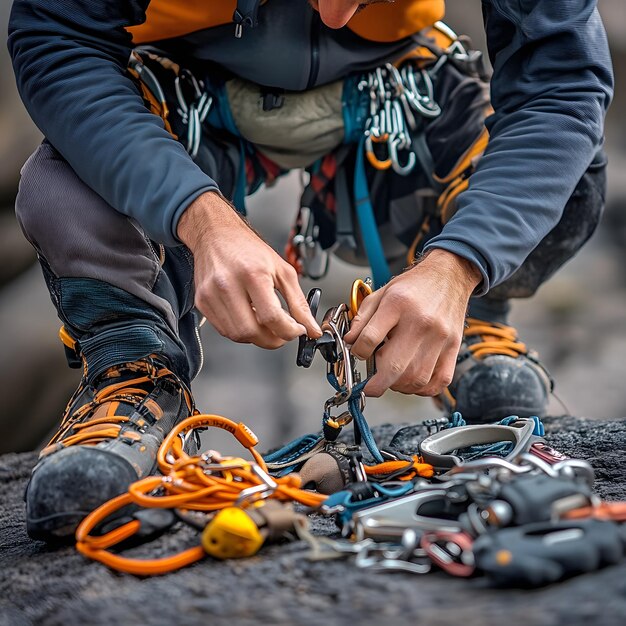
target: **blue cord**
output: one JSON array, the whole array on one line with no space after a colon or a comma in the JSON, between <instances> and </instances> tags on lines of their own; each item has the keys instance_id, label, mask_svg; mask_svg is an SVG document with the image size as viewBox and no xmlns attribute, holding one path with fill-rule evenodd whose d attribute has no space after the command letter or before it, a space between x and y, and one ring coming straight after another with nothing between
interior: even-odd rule
<instances>
[{"instance_id":1,"label":"blue cord","mask_svg":"<svg viewBox=\"0 0 626 626\"><path fill-rule=\"evenodd\" d=\"M395 488L389 488L378 484L374 487L378 495L362 500L353 500L354 494L348 490L341 491L330 495L323 505L330 508L337 506L343 507L341 511L337 513L337 519L343 526L350 521L356 511L384 502L392 498L396 498L407 494L414 489L414 485L410 480L407 483Z\"/></svg>"},{"instance_id":2,"label":"blue cord","mask_svg":"<svg viewBox=\"0 0 626 626\"><path fill-rule=\"evenodd\" d=\"M369 191L365 168L364 156L365 152L365 135L363 134L358 145L354 174L354 190L355 208L367 257L371 267L375 289L381 287L389 281L391 276L378 230Z\"/></svg>"},{"instance_id":3,"label":"blue cord","mask_svg":"<svg viewBox=\"0 0 626 626\"><path fill-rule=\"evenodd\" d=\"M360 408L361 402L361 393L369 379L367 379L353 386L351 395L348 401L348 409L362 438L369 452L377 463L383 463L384 459L376 443L367 421ZM340 386L335 374L330 371L327 375L327 379L336 391L341 392L345 389Z\"/></svg>"},{"instance_id":4,"label":"blue cord","mask_svg":"<svg viewBox=\"0 0 626 626\"><path fill-rule=\"evenodd\" d=\"M361 393L368 380L368 378L354 386L351 396L348 403L348 408L354 420L360 434L369 452L377 463L383 463L384 459L376 443L368 423L363 414L360 407L361 403Z\"/></svg>"}]
</instances>

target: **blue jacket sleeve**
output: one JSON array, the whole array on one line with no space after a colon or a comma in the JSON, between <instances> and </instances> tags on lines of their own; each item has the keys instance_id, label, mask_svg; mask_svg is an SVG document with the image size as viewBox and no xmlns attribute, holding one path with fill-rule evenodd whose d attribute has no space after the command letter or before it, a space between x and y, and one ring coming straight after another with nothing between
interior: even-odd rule
<instances>
[{"instance_id":1,"label":"blue jacket sleeve","mask_svg":"<svg viewBox=\"0 0 626 626\"><path fill-rule=\"evenodd\" d=\"M196 166L180 144L167 133L160 118L147 110L137 89L125 72L131 48L131 39L123 27L143 22L149 0L15 0L10 18L8 43L21 96L29 113L42 132L66 159L82 180L120 212L136 219L150 238L167 245L177 245L176 228L179 217L189 204L203 192L217 188L216 183Z\"/></svg>"},{"instance_id":2,"label":"blue jacket sleeve","mask_svg":"<svg viewBox=\"0 0 626 626\"><path fill-rule=\"evenodd\" d=\"M610 56L605 32L594 0L483 0L488 49L494 70L491 85L491 98L495 113L486 121L491 136L487 149L470 181L468 189L458 197L458 212L425 248L442 248L473 261L480 269L484 279L476 294L481 295L510 276L557 223L572 192L602 144L604 115L612 96L613 80Z\"/></svg>"}]
</instances>

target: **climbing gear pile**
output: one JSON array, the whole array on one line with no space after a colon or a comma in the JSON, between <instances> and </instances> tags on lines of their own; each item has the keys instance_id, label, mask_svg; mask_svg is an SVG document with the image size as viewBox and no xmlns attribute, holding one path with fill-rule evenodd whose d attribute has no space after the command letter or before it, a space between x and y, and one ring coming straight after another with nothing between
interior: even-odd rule
<instances>
[{"instance_id":1,"label":"climbing gear pile","mask_svg":"<svg viewBox=\"0 0 626 626\"><path fill-rule=\"evenodd\" d=\"M585 462L567 459L551 466L526 453L521 453L512 462L496 457L485 457L459 465L437 476L438 482L417 484L412 493L353 512L348 516L334 508L343 521L344 535L352 537L351 541L312 537L304 531L300 535L311 544L310 559L346 558L354 554L356 567L383 570L398 570L421 574L429 572L434 566L452 575L464 577L483 573L497 586L539 586L620 561L626 549L626 535L616 523L599 514L601 523L590 511L610 510L611 520L626 521L623 505L600 505L592 494L593 471ZM322 512L332 506L332 496L322 507Z\"/></svg>"},{"instance_id":2,"label":"climbing gear pile","mask_svg":"<svg viewBox=\"0 0 626 626\"><path fill-rule=\"evenodd\" d=\"M219 416L195 414L174 427L157 453L160 476L151 476L133 483L126 494L116 497L86 516L76 532L77 548L84 555L118 570L139 575L164 574L209 556L220 559L253 556L267 541L296 536L309 544L307 559L352 559L356 567L379 572L396 571L422 575L436 568L458 577L485 575L494 586L536 587L620 561L626 552L626 503L601 501L593 492L594 471L586 461L569 458L548 446L540 419L509 416L495 424L468 426L460 415L423 422L424 435L407 455L399 450L400 430L387 447L379 448L364 417L364 385L375 370L375 354L362 374L344 339L363 299L372 291L368 282L354 281L349 302L329 309L322 323L323 334L319 339L300 338L297 364L309 368L318 350L327 364L327 378L335 393L324 404L321 435L306 435L263 457L256 451L257 437L245 426ZM199 544L173 556L154 559L131 558L110 551L129 539L146 540L168 529L178 520L200 531ZM223 456L212 450L194 456L185 452L183 441L209 426L228 430L252 456L252 460ZM310 533L306 512L334 517L342 538L319 537ZM309 305L314 316L319 305L320 291L309 293ZM351 422L354 427L353 442L338 435Z\"/></svg>"}]
</instances>

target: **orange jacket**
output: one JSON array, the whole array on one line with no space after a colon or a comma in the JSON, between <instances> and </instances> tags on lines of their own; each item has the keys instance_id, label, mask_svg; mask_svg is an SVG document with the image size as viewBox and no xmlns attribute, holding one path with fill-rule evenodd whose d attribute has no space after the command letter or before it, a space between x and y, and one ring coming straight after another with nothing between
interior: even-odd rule
<instances>
[{"instance_id":1,"label":"orange jacket","mask_svg":"<svg viewBox=\"0 0 626 626\"><path fill-rule=\"evenodd\" d=\"M237 3L236 0L152 0L147 10L147 18L144 24L127 29L132 33L134 42L138 44L183 36L192 32L231 23ZM444 14L444 0L397 0L393 3L368 6L353 17L348 24L348 28L361 37L374 42L394 42L416 33L442 19Z\"/></svg>"}]
</instances>

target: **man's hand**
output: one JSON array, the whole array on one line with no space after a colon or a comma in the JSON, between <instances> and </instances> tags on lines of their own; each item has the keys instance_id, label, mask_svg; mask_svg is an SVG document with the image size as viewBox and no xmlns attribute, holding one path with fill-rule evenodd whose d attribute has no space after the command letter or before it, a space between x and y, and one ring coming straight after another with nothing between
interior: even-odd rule
<instances>
[{"instance_id":1,"label":"man's hand","mask_svg":"<svg viewBox=\"0 0 626 626\"><path fill-rule=\"evenodd\" d=\"M376 353L377 372L364 388L368 396L380 396L389 388L403 393L430 396L440 393L452 380L463 331L465 315L470 295L481 280L480 272L472 263L447 251L436 249L427 254L421 262L409 269L369 296L364 300L344 339L352 345L352 353L359 358L367 359L381 343L386 342Z\"/></svg>"},{"instance_id":2,"label":"man's hand","mask_svg":"<svg viewBox=\"0 0 626 626\"><path fill-rule=\"evenodd\" d=\"M274 349L306 332L311 337L321 336L321 330L312 316L299 284L296 271L262 240L221 196L213 191L202 195L187 208L180 219L177 230L178 237L191 251L194 257L195 295L196 306L221 335L240 343L252 343L260 347ZM277 291L283 296L290 313L283 309Z\"/></svg>"}]
</instances>

